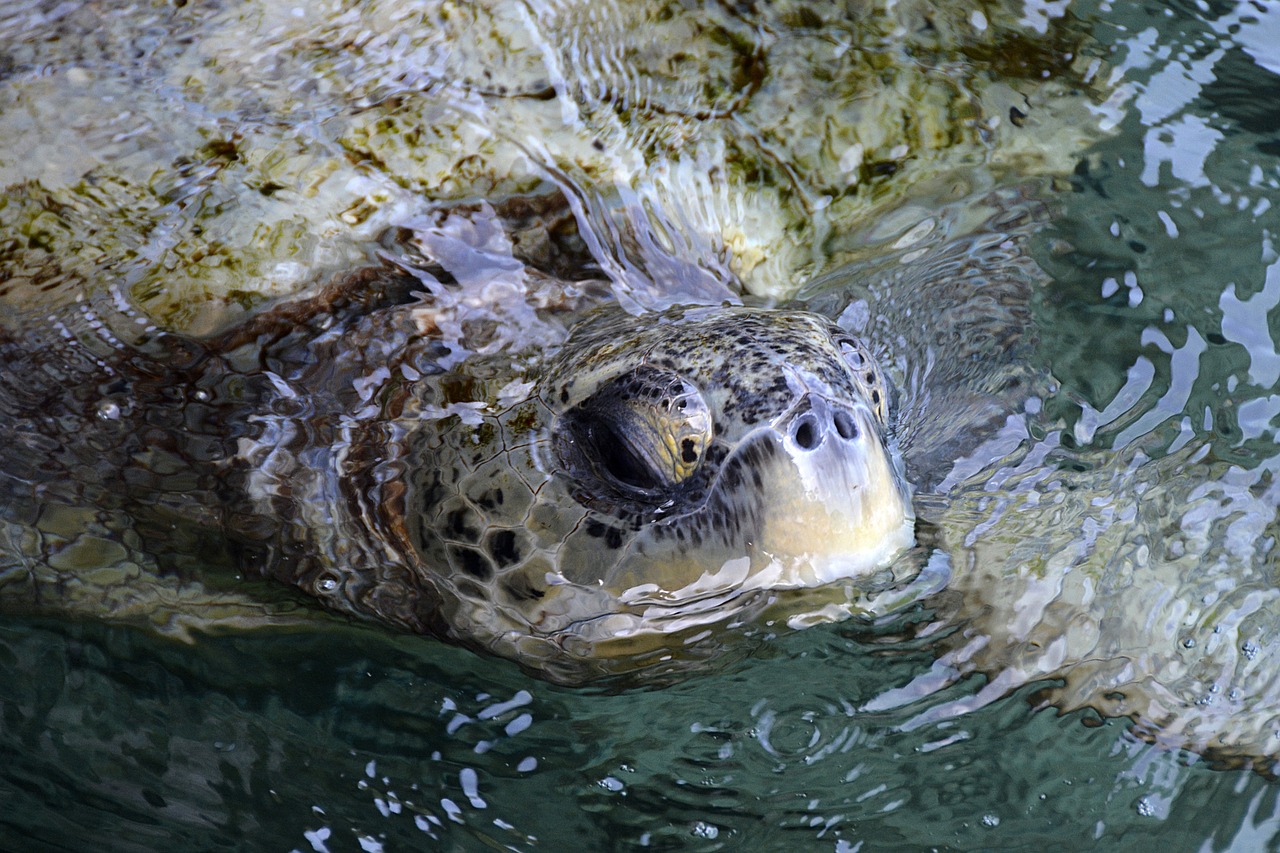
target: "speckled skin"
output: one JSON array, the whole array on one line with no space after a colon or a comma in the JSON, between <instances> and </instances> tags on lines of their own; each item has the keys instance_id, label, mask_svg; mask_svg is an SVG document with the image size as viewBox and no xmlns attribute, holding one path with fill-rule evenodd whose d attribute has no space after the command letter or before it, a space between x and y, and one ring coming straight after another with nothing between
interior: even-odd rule
<instances>
[{"instance_id":1,"label":"speckled skin","mask_svg":"<svg viewBox=\"0 0 1280 853\"><path fill-rule=\"evenodd\" d=\"M686 627L721 621L746 604L752 589L810 587L838 579L869 578L910 540L912 510L888 431L888 391L867 347L818 314L736 307L677 309L636 318L614 308L599 310L580 322L522 399L473 408L468 417L447 413L458 376L429 369L440 345L415 333L423 308L411 304L364 318L319 348L336 347L343 357L331 360L313 346L272 358L277 365L299 364L276 374L278 384L250 419L256 428L238 443L236 467L244 473L242 518L283 520L260 544L260 570L308 591L338 610L376 618L512 656L562 681L633 666L637 645L654 654ZM602 448L573 440L596 401L644 389L685 388L707 419L705 442L684 445L683 479L637 486L616 480L601 460ZM841 496L777 499L795 457L827 453L856 462L848 478L866 481L850 512L867 512L866 530L841 540L839 566L785 551L778 513L803 511L808 502L840 504ZM814 431L820 413L840 411L841 426L823 440ZM353 398L351 374L364 374L375 363L383 369ZM811 451L796 445L800 421L809 423ZM307 387L305 410L281 404ZM844 524L837 510L823 509L822 524ZM732 576L715 574L734 560L744 561ZM347 390L341 401L316 385ZM672 407L664 423L683 417Z\"/></svg>"},{"instance_id":2,"label":"speckled skin","mask_svg":"<svg viewBox=\"0 0 1280 853\"><path fill-rule=\"evenodd\" d=\"M397 263L350 273L308 299L286 302L212 339L197 340L155 329L110 293L54 317L22 318L0 335L0 406L14 440L0 455L9 500L0 530L14 559L0 568L0 604L150 623L175 633L296 618L245 582L255 576L282 582L338 611L509 656L549 678L575 683L603 674L676 667L676 658L720 655L719 628L838 618L863 610L859 600L915 573L892 562L914 539L914 514L904 469L914 484L937 482L1025 393L1002 378L1016 362L1025 276L966 276L969 252L954 273L867 296L908 335L872 328L860 341L820 314L727 305L676 308L633 316L614 305L587 312L592 287L559 280L526 293L519 321L532 347L489 346L502 324L467 326L449 315L447 287L424 295L421 271ZM894 416L888 384L866 341L883 342L934 372ZM930 336L913 335L912 305L939 305ZM624 432L631 436L631 453L608 453ZM1017 271L1016 259L1002 258L982 268ZM782 600L801 603L777 617Z\"/></svg>"}]
</instances>

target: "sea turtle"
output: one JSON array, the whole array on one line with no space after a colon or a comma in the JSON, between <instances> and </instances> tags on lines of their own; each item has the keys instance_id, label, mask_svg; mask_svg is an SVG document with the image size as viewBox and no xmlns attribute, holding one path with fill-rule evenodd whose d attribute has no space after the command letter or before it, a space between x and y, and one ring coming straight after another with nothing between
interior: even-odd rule
<instances>
[{"instance_id":1,"label":"sea turtle","mask_svg":"<svg viewBox=\"0 0 1280 853\"><path fill-rule=\"evenodd\" d=\"M1030 278L1015 259L997 276L920 283L903 296L953 306L930 331L949 352L930 393L913 395L903 419L872 347L825 316L801 309L704 302L631 313L612 303L589 308L591 286L543 279L529 305L551 292L578 310L559 319L550 305L528 322L571 327L566 340L522 364L503 348L461 356L448 345L447 271L423 255L349 273L312 299L288 301L211 339L201 340L139 327L110 300L82 301L62 316L12 329L3 337L7 517L24 526L23 565L11 568L2 593L6 601L207 625L245 619L233 581L209 579L217 554L238 574L282 580L342 611L496 652L561 682L641 669L665 673L722 648L722 626L864 609L876 591L897 590L919 567L897 560L916 540L911 484L927 494L964 449L976 446L1020 399L1017 347ZM190 596L221 587L234 601ZM130 569L88 570L115 557ZM485 331L471 329L466 343L478 349ZM180 551L204 564L185 567ZM797 591L822 589L810 602Z\"/></svg>"},{"instance_id":2,"label":"sea turtle","mask_svg":"<svg viewBox=\"0 0 1280 853\"><path fill-rule=\"evenodd\" d=\"M977 670L991 679L980 692L954 702L926 703L911 726L964 712L1035 682L1046 705L1133 717L1150 738L1268 767L1280 750L1270 628L1280 597L1269 577L1239 569L1263 565L1279 487L1212 458L1195 442L1153 461L1138 442L1119 450L1074 451L1041 407L1053 390L1036 366L1031 304L1042 276L1021 245L1041 214L1039 204L1013 191L989 199L990 221L966 234L902 245L879 260L811 283L800 306L751 305L731 294L682 300L636 284L624 309L598 281L564 276L593 268L581 243L528 225L546 218L546 203L443 212L456 228L390 236L384 263L344 274L308 298L290 299L205 339L153 329L114 291L85 292L61 311L7 317L0 343L3 426L0 607L146 622L169 634L317 620L323 611L282 593L291 585L334 609L506 656L554 682L665 680L752 645L742 638L857 615L874 618L919 601L926 618L909 620L939 651L934 668L867 701L867 711L908 705ZM492 251L497 223L514 236L506 254ZM1169 517L1196 521L1170 532Z\"/></svg>"},{"instance_id":3,"label":"sea turtle","mask_svg":"<svg viewBox=\"0 0 1280 853\"><path fill-rule=\"evenodd\" d=\"M691 329L723 301L790 298L800 278L864 248L844 223L874 223L882 235L923 225L938 199L953 201L999 184L1000 175L1041 176L1067 170L1096 123L1083 118L1106 90L1099 60L1074 50L1085 31L1055 18L1030 41L1021 7L947 10L927 2L853 14L841 3L797 9L632 3L529 9L508 4L378 3L296 18L267 3L229 11L161 8L142 27L130 16L86 23L55 15L48 27L95 27L95 71L62 31L24 22L23 39L54 51L4 83L17 104L0 123L20 145L42 151L38 168L8 163L0 221L16 238L3 245L0 547L4 601L159 622L163 629L293 618L253 576L272 573L338 606L492 648L567 681L640 657L645 631L604 655L623 610L601 566L574 565L561 539L604 553L635 524L683 532L673 516L622 519L624 506L661 492L722 494L704 481L751 425L721 418L732 370L706 388L675 370L667 386L708 418L684 423L696 460L649 488L634 482L559 519L592 513L573 533L512 505L485 507L484 476L571 467L588 495L596 417L669 417L579 383L564 403L549 393L548 353L562 352L556 371L573 372L593 329L650 325ZM921 496L1025 393L984 387L1013 362L994 342L1021 338L1008 313L994 312L992 335L965 328L983 297L955 284L911 289L920 306L955 305L954 318L919 329L951 335L923 396L909 389L899 409L888 399L909 375L875 388L849 365L848 388L812 399L881 414L850 442L882 444L886 541L841 568L861 592L896 589L918 566L890 561L909 524L897 456ZM572 235L525 244L505 260L488 250L484 215L459 209L457 220L476 240L369 267L381 248L398 258L405 246L395 234L379 248L372 235L439 208L489 198L508 227L554 182L595 248L575 251ZM687 589L704 607L697 619L658 601L632 601L687 657L701 654L704 617L735 618L705 590ZM574 276L607 274L622 312L586 320L566 345L567 327L599 299ZM902 355L895 340L910 324L861 336L862 358ZM595 380L606 385L639 369L640 342ZM802 583L786 576L739 606L777 604L774 588ZM756 309L732 308L698 350ZM413 567L424 559L459 588L427 582ZM410 511L422 500L450 507L430 523ZM319 295L303 289L335 266L345 271ZM584 456L559 444L576 429L589 432ZM679 341L673 360L717 369ZM987 56L1010 56L996 86L985 68ZM674 593L691 584L674 570L654 582ZM796 320L815 347L833 328ZM846 610L860 597L844 592L816 609ZM550 445L504 439L552 430ZM139 57L134 29L157 35ZM226 306L251 315L226 330ZM550 584L563 565L571 579L603 582ZM798 604L791 621L810 619L814 608ZM546 497L531 474L520 487ZM661 641L647 661L665 667ZM641 441L632 455L663 450ZM655 289L635 278L665 277Z\"/></svg>"}]
</instances>

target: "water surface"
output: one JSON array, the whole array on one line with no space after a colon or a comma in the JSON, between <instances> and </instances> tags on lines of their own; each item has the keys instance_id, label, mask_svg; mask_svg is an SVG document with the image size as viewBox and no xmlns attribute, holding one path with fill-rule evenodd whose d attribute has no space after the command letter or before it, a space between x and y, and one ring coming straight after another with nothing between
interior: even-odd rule
<instances>
[{"instance_id":1,"label":"water surface","mask_svg":"<svg viewBox=\"0 0 1280 853\"><path fill-rule=\"evenodd\" d=\"M1030 3L1008 6L798 6L748 12L661 6L330 4L11 4L0 19L1 301L27 318L58 311L84 293L161 326L201 334L380 252L383 229L420 223L439 205L561 186L598 239L595 271L621 299L657 306L672 292L804 299L867 330L888 315L857 288L912 281L911 265L983 228L1018 193L1042 226L1014 229L1046 274L1035 296L1036 363L1050 377L1041 406L1026 412L1030 439L987 468L950 519L992 519L974 545L976 572L953 571L952 597L910 608L881 623L845 622L771 638L696 678L657 688L616 691L551 687L510 664L425 640L332 623L202 637L193 645L92 619L6 617L0 654L0 834L25 849L534 850L584 849L749 850L1092 849L1248 850L1280 848L1273 768L1280 705L1275 562L1280 273L1275 205L1280 195L1280 10L1271 5ZM5 520L5 572L23 571L22 525ZM917 630L951 607L949 631ZM608 223L629 218L635 240L617 238Z\"/></svg>"}]
</instances>

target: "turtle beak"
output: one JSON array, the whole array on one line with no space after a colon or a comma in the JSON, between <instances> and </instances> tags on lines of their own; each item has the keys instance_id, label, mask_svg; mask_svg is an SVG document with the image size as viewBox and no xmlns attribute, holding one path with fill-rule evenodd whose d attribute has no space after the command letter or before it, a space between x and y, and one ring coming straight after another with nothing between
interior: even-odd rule
<instances>
[{"instance_id":1,"label":"turtle beak","mask_svg":"<svg viewBox=\"0 0 1280 853\"><path fill-rule=\"evenodd\" d=\"M892 451L872 410L863 401L837 402L812 393L774 423L772 431L783 452L775 455L755 546L758 553L772 559L779 574L774 585L781 587L811 586L869 575L887 566L896 555L914 543L914 512L900 461Z\"/></svg>"},{"instance_id":2,"label":"turtle beak","mask_svg":"<svg viewBox=\"0 0 1280 853\"><path fill-rule=\"evenodd\" d=\"M789 411L749 436L725 465L711 501L698 515L666 522L673 528L701 523L709 530L696 547L681 547L670 540L638 539L629 558L617 563L614 574L604 579L604 586L619 591L624 602L707 609L716 596L733 596L755 589L798 589L873 578L914 542L914 512L902 469L869 406L861 402L841 403L808 394Z\"/></svg>"}]
</instances>

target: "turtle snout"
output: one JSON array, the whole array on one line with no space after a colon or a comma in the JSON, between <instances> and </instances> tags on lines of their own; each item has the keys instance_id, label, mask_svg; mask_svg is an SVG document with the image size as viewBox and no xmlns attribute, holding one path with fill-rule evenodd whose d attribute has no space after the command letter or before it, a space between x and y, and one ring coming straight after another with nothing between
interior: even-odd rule
<instances>
[{"instance_id":1,"label":"turtle snout","mask_svg":"<svg viewBox=\"0 0 1280 853\"><path fill-rule=\"evenodd\" d=\"M854 442L863 437L871 426L872 415L865 405L840 403L815 395L809 395L791 414L786 433L799 451L808 452L817 450L827 441Z\"/></svg>"},{"instance_id":2,"label":"turtle snout","mask_svg":"<svg viewBox=\"0 0 1280 853\"><path fill-rule=\"evenodd\" d=\"M772 424L772 437L781 453L773 456L763 481L769 486L761 489L759 523L752 536L752 547L781 567L774 586L810 586L839 579L867 576L880 569L914 541L914 517L909 490L893 447L868 402L859 396L831 397L809 392Z\"/></svg>"}]
</instances>

